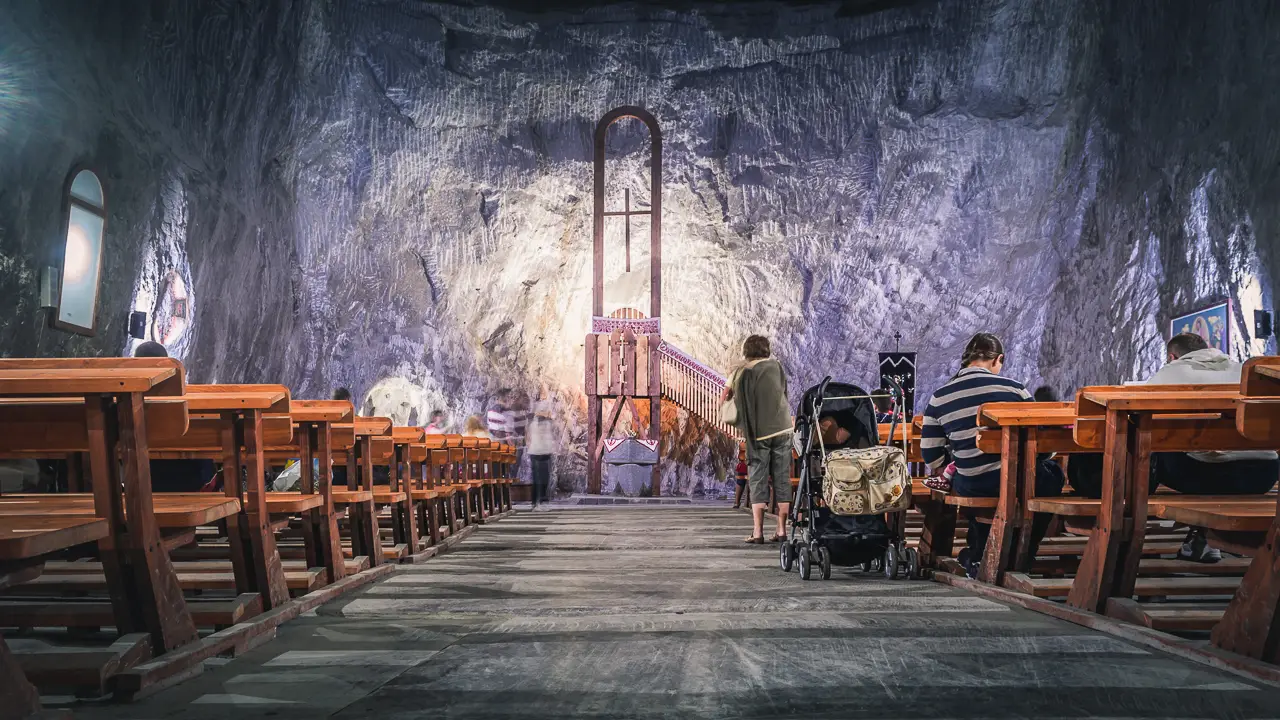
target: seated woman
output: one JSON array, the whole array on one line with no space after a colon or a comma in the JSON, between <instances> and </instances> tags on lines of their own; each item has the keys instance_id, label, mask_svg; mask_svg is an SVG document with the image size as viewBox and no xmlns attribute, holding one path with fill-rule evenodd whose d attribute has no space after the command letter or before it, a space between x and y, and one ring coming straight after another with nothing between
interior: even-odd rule
<instances>
[{"instance_id":1,"label":"seated woman","mask_svg":"<svg viewBox=\"0 0 1280 720\"><path fill-rule=\"evenodd\" d=\"M957 495L971 497L995 497L999 496L1001 459L999 455L983 453L977 446L977 414L982 404L996 402L1029 401L1031 396L1020 382L999 376L1005 358L1002 343L994 334L980 333L972 337L964 351L959 372L932 395L925 410L920 445L922 458L936 473L953 461L956 467L951 490ZM969 521L968 545L957 557L971 577L976 577L990 530L988 525L977 522L973 510L966 510ZM1037 465L1036 495L1053 496L1061 494L1064 478L1060 467L1051 462L1042 462ZM1036 547L1047 529L1051 515L1037 513L1032 527L1032 548Z\"/></svg>"}]
</instances>

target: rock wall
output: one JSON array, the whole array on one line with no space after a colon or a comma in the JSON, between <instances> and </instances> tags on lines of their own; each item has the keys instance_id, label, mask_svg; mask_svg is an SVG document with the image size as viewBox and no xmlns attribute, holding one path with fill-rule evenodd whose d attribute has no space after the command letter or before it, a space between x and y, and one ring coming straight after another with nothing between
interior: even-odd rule
<instances>
[{"instance_id":1,"label":"rock wall","mask_svg":"<svg viewBox=\"0 0 1280 720\"><path fill-rule=\"evenodd\" d=\"M903 348L920 350L920 402L955 370L962 344L976 330L996 331L1007 341L1010 375L1060 390L1139 377L1159 365L1161 336L1172 314L1215 296L1234 299L1238 354L1275 347L1245 340L1254 308L1271 308L1280 202L1280 97L1280 15L1268 0L1211 3L1049 0L887 3L750 3L648 8L633 3L531 14L507 8L410 0L99 2L17 0L0 7L0 353L11 356L113 354L125 351L128 310L156 311L177 283L191 306L187 329L170 343L198 381L284 381L301 397L324 397L338 384L353 387L368 409L412 421L441 406L460 422L504 387L558 407L561 487L582 487L585 404L581 393L582 343L590 309L591 132L598 117L617 104L641 104L658 116L665 134L664 333L709 364L728 367L748 331L772 335L797 393L826 374L872 384L876 354L901 332ZM38 269L57 262L61 185L76 162L99 169L108 193L109 216L97 336L86 338L47 329L37 297ZM728 464L723 443L710 450L699 424L673 409L663 421L676 462L665 470L664 493L717 492ZM647 202L646 138L621 124L611 138L613 199L625 188ZM608 307L647 307L641 273L622 272L619 225L609 232ZM632 261L645 268L648 247L637 242Z\"/></svg>"}]
</instances>

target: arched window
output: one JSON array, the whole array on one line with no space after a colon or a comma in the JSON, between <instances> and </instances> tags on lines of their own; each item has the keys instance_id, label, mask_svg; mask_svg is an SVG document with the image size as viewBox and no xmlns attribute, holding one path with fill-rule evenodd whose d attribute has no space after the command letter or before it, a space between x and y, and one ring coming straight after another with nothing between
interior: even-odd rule
<instances>
[{"instance_id":1,"label":"arched window","mask_svg":"<svg viewBox=\"0 0 1280 720\"><path fill-rule=\"evenodd\" d=\"M57 308L54 326L90 336L95 333L96 305L99 286L101 259L106 213L103 188L96 174L85 168L72 173L66 192L66 225Z\"/></svg>"}]
</instances>

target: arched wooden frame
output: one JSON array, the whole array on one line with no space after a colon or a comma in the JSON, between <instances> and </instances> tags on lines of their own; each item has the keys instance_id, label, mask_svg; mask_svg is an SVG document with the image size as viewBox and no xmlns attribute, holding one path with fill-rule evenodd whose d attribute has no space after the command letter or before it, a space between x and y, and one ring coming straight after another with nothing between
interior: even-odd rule
<instances>
[{"instance_id":1,"label":"arched wooden frame","mask_svg":"<svg viewBox=\"0 0 1280 720\"><path fill-rule=\"evenodd\" d=\"M651 173L650 218L651 256L650 317L657 318L661 316L661 195L662 143L661 132L656 119L651 113L637 106L623 106L610 111L598 122L594 137L594 211L593 215L594 245L593 316L603 316L604 301L603 294L603 282L604 220L607 214L604 207L605 169L605 141L608 128L614 123L624 118L634 118L643 122L648 128L651 139ZM624 219L629 223L629 217L623 215Z\"/></svg>"},{"instance_id":2,"label":"arched wooden frame","mask_svg":"<svg viewBox=\"0 0 1280 720\"><path fill-rule=\"evenodd\" d=\"M107 192L100 173L94 168L81 164L73 167L66 177L62 191L62 196L58 258L58 273L57 304L50 315L50 325L55 328L88 336L96 335L97 307L107 223ZM64 283L66 259L67 238L73 207L100 218L102 225L102 235L98 243L96 269L93 280L93 300L89 325L79 325L60 319L65 291ZM76 179L83 171L91 173L102 195L102 204L97 206L73 196L72 189Z\"/></svg>"}]
</instances>

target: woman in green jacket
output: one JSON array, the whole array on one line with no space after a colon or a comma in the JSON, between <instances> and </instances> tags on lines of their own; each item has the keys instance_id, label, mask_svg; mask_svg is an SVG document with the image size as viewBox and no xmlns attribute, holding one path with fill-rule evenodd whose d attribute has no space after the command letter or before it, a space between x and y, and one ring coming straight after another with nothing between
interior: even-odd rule
<instances>
[{"instance_id":1,"label":"woman in green jacket","mask_svg":"<svg viewBox=\"0 0 1280 720\"><path fill-rule=\"evenodd\" d=\"M786 537L785 519L788 514L792 492L790 481L792 458L792 436L793 422L787 397L787 378L781 364L772 357L768 338L754 334L745 341L743 348L745 364L736 371L724 394L724 400L734 399L738 427L746 440L747 460L753 520L753 532L745 542L763 544L763 520L771 486L778 504L777 530L770 541L777 542Z\"/></svg>"}]
</instances>

